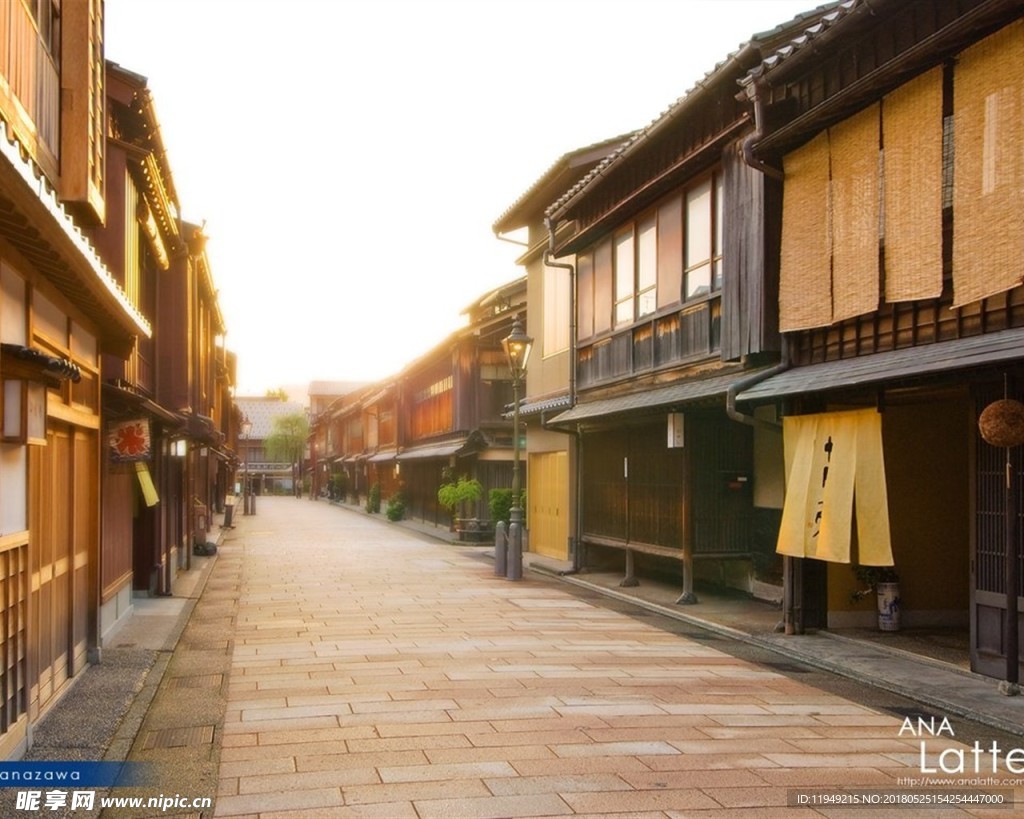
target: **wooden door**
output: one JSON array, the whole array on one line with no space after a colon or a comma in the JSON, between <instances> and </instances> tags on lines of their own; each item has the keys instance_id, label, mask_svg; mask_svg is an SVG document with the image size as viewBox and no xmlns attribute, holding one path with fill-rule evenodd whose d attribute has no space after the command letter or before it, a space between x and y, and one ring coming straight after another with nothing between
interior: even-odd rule
<instances>
[{"instance_id":1,"label":"wooden door","mask_svg":"<svg viewBox=\"0 0 1024 819\"><path fill-rule=\"evenodd\" d=\"M30 482L29 515L31 554L31 630L34 659L32 670L33 718L45 710L67 681L85 665L89 634L91 559L96 547L98 510L97 505L98 478L95 434L51 422L46 445L31 447L29 464Z\"/></svg>"},{"instance_id":2,"label":"wooden door","mask_svg":"<svg viewBox=\"0 0 1024 819\"><path fill-rule=\"evenodd\" d=\"M975 529L971 544L970 647L971 667L973 671L1000 679L1006 679L1006 614L1007 606L1006 577L1005 494L1006 450L986 444L978 435L975 443L973 500ZM1015 456L1018 510L1014 548L1017 553L1019 578L1024 578L1024 550L1021 545L1024 538L1024 506L1021 502L1024 475L1021 471L1022 454L1018 451ZM1002 388L993 388L989 390L979 389L976 395L976 406L979 412L992 401L1003 397ZM1022 647L1018 655L1024 659L1024 597L1018 596L1019 625L1018 632ZM1021 395L1011 396L1020 400Z\"/></svg>"},{"instance_id":3,"label":"wooden door","mask_svg":"<svg viewBox=\"0 0 1024 819\"><path fill-rule=\"evenodd\" d=\"M530 551L559 560L568 560L568 535L569 485L568 454L563 452L538 453L529 455L527 503L527 517Z\"/></svg>"}]
</instances>

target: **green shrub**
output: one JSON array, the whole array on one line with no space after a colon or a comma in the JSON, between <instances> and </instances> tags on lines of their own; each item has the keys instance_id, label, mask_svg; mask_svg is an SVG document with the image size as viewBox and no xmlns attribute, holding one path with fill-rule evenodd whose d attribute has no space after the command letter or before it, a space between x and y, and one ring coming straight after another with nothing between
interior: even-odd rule
<instances>
[{"instance_id":1,"label":"green shrub","mask_svg":"<svg viewBox=\"0 0 1024 819\"><path fill-rule=\"evenodd\" d=\"M347 475L344 473L336 473L329 478L328 486L329 488L329 495L332 500L343 500L347 492Z\"/></svg>"},{"instance_id":2,"label":"green shrub","mask_svg":"<svg viewBox=\"0 0 1024 819\"><path fill-rule=\"evenodd\" d=\"M381 489L379 483L374 483L370 488L367 498L366 507L366 511L369 513L379 513L381 508Z\"/></svg>"},{"instance_id":3,"label":"green shrub","mask_svg":"<svg viewBox=\"0 0 1024 819\"><path fill-rule=\"evenodd\" d=\"M400 493L391 497L388 501L385 512L386 516L389 521L398 521L404 519L405 505L404 496Z\"/></svg>"},{"instance_id":4,"label":"green shrub","mask_svg":"<svg viewBox=\"0 0 1024 819\"><path fill-rule=\"evenodd\" d=\"M510 513L512 505L512 493L511 489L499 489L490 489L488 502L491 521L495 524L500 521L507 525L510 520Z\"/></svg>"}]
</instances>

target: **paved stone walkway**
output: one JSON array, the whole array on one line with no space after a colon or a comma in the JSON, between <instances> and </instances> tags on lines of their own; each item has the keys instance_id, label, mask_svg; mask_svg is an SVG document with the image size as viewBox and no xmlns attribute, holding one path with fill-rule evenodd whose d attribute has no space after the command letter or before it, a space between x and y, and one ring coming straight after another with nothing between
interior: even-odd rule
<instances>
[{"instance_id":1,"label":"paved stone walkway","mask_svg":"<svg viewBox=\"0 0 1024 819\"><path fill-rule=\"evenodd\" d=\"M473 550L425 541L396 526L320 503L268 498L225 539L205 595L224 595L234 628L221 636L228 648L225 712L219 752L218 817L538 817L572 815L650 817L712 816L790 817L787 789L819 786L890 787L904 776L920 776L919 739L899 735L900 719L846 700L578 596L559 582L531 576L516 584L493 576L493 567ZM929 762L946 747L962 748L950 737L928 740ZM907 816L906 808L869 811L871 817ZM856 816L857 810L823 811L819 815ZM930 809L929 818L964 813Z\"/></svg>"}]
</instances>

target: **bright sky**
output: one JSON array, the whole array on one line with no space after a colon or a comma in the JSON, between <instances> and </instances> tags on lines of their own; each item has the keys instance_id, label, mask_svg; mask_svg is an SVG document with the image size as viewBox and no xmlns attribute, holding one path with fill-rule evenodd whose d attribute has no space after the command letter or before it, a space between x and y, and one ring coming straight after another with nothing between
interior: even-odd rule
<instances>
[{"instance_id":1,"label":"bright sky","mask_svg":"<svg viewBox=\"0 0 1024 819\"><path fill-rule=\"evenodd\" d=\"M320 380L377 380L395 373L461 325L460 311L492 288L518 277L516 246L495 240L490 225L559 158L570 151L647 125L741 43L818 5L812 0L210 0L106 0L107 58L148 78L186 220L207 224L208 250L228 328L227 345L239 355L237 395L261 395L268 389Z\"/></svg>"}]
</instances>

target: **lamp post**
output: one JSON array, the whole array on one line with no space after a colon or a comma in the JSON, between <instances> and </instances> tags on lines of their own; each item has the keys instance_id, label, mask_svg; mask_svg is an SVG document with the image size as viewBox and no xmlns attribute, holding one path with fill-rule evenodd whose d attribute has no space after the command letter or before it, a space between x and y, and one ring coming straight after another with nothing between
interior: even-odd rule
<instances>
[{"instance_id":1,"label":"lamp post","mask_svg":"<svg viewBox=\"0 0 1024 819\"><path fill-rule=\"evenodd\" d=\"M244 467L243 490L243 514L248 515L253 513L250 507L249 467L249 448L248 444L252 427L251 421L246 417L241 424L241 432L246 443L245 450Z\"/></svg>"},{"instance_id":2,"label":"lamp post","mask_svg":"<svg viewBox=\"0 0 1024 819\"><path fill-rule=\"evenodd\" d=\"M526 334L519 316L513 322L511 333L502 342L512 377L513 389L513 460L512 503L508 536L507 579L520 580L522 576L522 519L520 469L520 421L519 416L520 386L525 377L529 356L532 349L533 339Z\"/></svg>"}]
</instances>

